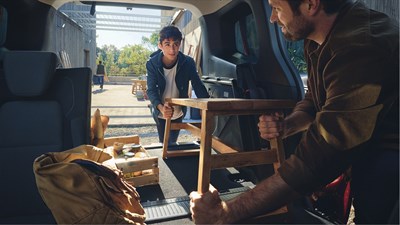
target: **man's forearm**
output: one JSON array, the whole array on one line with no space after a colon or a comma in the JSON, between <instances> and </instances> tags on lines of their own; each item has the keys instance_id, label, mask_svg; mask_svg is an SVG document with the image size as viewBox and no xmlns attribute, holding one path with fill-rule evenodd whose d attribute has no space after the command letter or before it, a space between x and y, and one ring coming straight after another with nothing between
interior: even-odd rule
<instances>
[{"instance_id":1,"label":"man's forearm","mask_svg":"<svg viewBox=\"0 0 400 225\"><path fill-rule=\"evenodd\" d=\"M258 184L255 188L249 191L242 194L236 198L230 201L226 202L225 208L226 214L225 223L230 223L244 219L267 213L280 208L289 202L300 196L278 175L280 174L276 174Z\"/></svg>"},{"instance_id":2,"label":"man's forearm","mask_svg":"<svg viewBox=\"0 0 400 225\"><path fill-rule=\"evenodd\" d=\"M314 119L308 113L300 111L296 111L291 114L284 119L284 129L283 138L293 135L299 132L301 132L307 130L309 126L310 126Z\"/></svg>"}]
</instances>

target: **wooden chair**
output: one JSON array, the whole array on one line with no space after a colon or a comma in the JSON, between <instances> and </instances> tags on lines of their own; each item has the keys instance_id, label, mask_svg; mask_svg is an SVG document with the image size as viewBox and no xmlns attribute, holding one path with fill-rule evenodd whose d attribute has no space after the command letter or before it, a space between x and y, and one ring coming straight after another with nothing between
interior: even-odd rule
<instances>
[{"instance_id":1,"label":"wooden chair","mask_svg":"<svg viewBox=\"0 0 400 225\"><path fill-rule=\"evenodd\" d=\"M147 82L146 80L142 80L132 79L132 94L135 95L136 95L137 91L145 91L147 88Z\"/></svg>"}]
</instances>

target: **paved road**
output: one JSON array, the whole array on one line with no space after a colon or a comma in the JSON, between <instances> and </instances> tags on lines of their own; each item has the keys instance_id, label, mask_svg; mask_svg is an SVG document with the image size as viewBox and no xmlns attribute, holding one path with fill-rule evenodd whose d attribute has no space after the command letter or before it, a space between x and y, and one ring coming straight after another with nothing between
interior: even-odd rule
<instances>
[{"instance_id":1,"label":"paved road","mask_svg":"<svg viewBox=\"0 0 400 225\"><path fill-rule=\"evenodd\" d=\"M155 125L155 123L151 116L148 106L151 102L148 100L138 100L136 96L131 93L132 85L111 85L105 84L103 90L100 89L98 85L92 86L92 103L91 116L97 108L102 115L108 115L110 119L109 125Z\"/></svg>"}]
</instances>

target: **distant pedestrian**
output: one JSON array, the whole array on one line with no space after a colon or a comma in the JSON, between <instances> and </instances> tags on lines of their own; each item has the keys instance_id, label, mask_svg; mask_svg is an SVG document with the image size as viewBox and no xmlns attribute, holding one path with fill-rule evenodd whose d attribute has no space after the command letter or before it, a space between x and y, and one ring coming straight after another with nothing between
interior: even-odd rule
<instances>
[{"instance_id":1,"label":"distant pedestrian","mask_svg":"<svg viewBox=\"0 0 400 225\"><path fill-rule=\"evenodd\" d=\"M98 65L97 66L96 75L98 78L99 79L100 89L103 89L104 79L108 80L106 73L106 71L104 65L103 65L101 60L100 60Z\"/></svg>"},{"instance_id":2,"label":"distant pedestrian","mask_svg":"<svg viewBox=\"0 0 400 225\"><path fill-rule=\"evenodd\" d=\"M171 123L177 123L181 122L185 115L186 111L186 107L174 106L173 107L165 103L165 98L188 98L189 83L191 83L197 97L202 98L209 98L208 93L197 72L195 63L193 59L179 51L182 39L182 34L178 28L174 26L166 26L160 31L158 47L160 51L152 54L146 65L148 75L147 80L147 93L152 105L152 111L153 117L157 125L157 129L159 137L159 141L162 143L164 138L165 122L165 118L171 118ZM171 143L176 142L179 134L179 130L171 130L168 142Z\"/></svg>"}]
</instances>

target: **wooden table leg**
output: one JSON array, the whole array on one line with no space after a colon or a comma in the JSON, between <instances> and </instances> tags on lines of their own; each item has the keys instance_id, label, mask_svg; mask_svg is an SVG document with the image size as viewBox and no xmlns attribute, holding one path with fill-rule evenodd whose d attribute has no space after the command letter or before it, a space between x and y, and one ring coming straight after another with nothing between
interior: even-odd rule
<instances>
[{"instance_id":1,"label":"wooden table leg","mask_svg":"<svg viewBox=\"0 0 400 225\"><path fill-rule=\"evenodd\" d=\"M283 142L281 137L277 137L275 138L274 138L269 141L270 143L270 148L276 150L277 158L277 162L272 165L274 165L275 173L284 161L285 159L285 154Z\"/></svg>"},{"instance_id":2,"label":"wooden table leg","mask_svg":"<svg viewBox=\"0 0 400 225\"><path fill-rule=\"evenodd\" d=\"M164 159L168 157L168 144L170 131L171 125L171 119L169 118L167 118L165 122L164 138L163 141L163 152L162 156Z\"/></svg>"},{"instance_id":3,"label":"wooden table leg","mask_svg":"<svg viewBox=\"0 0 400 225\"><path fill-rule=\"evenodd\" d=\"M208 191L210 182L211 164L211 155L212 139L212 135L214 127L214 121L213 114L206 110L202 110L201 138L200 149L199 162L198 185L198 193L204 193Z\"/></svg>"}]
</instances>

